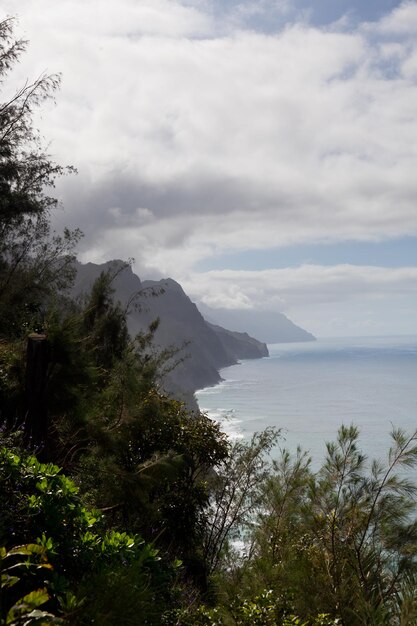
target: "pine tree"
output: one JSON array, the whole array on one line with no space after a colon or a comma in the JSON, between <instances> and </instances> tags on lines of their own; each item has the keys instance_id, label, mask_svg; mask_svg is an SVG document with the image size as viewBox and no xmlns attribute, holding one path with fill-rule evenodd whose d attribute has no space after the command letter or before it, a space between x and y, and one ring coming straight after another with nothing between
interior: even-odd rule
<instances>
[{"instance_id":1,"label":"pine tree","mask_svg":"<svg viewBox=\"0 0 417 626\"><path fill-rule=\"evenodd\" d=\"M67 286L73 275L72 262L72 251L80 236L80 232L65 230L61 236L50 232L50 212L57 206L57 200L49 195L46 190L53 188L56 177L73 170L54 163L42 149L40 138L33 124L33 111L55 93L60 83L59 75L43 75L32 82L28 81L14 93L6 95L8 75L27 48L27 42L14 37L14 18L8 18L0 22L0 135L0 336L15 336L21 334L23 325L38 313L47 296L56 290Z\"/></svg>"}]
</instances>

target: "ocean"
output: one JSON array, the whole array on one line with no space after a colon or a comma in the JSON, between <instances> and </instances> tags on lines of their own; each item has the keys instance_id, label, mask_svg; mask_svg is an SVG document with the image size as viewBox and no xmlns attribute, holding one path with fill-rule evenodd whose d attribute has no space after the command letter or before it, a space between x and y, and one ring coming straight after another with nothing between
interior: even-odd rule
<instances>
[{"instance_id":1,"label":"ocean","mask_svg":"<svg viewBox=\"0 0 417 626\"><path fill-rule=\"evenodd\" d=\"M222 424L223 429L232 437L249 438L255 432L271 426L281 429L281 438L278 446L295 451L298 444L312 455L312 467L317 470L325 456L325 442L334 440L341 424L359 426L361 447L370 459L385 457L390 444L389 434L393 427L400 427L411 433L417 429L417 336L339 339L320 339L315 342L268 345L270 357L257 360L246 360L220 371L223 381L216 386L198 391L196 395L201 410Z\"/></svg>"}]
</instances>

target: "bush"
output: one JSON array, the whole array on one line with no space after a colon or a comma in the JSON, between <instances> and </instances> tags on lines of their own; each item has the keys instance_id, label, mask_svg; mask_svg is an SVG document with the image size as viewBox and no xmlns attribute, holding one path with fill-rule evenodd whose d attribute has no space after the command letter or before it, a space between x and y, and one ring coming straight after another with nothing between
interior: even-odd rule
<instances>
[{"instance_id":1,"label":"bush","mask_svg":"<svg viewBox=\"0 0 417 626\"><path fill-rule=\"evenodd\" d=\"M26 559L19 569L19 595L23 598L34 590L42 591L42 600L47 610L65 615L71 623L87 624L91 623L112 624L117 610L121 623L131 624L132 615L143 614L150 624L158 624L160 615L166 607L169 585L176 571L163 565L156 550L139 537L106 529L104 517L96 511L89 511L82 505L76 486L55 465L39 463L34 456L24 456L3 446L0 450L0 501L8 503L9 507L3 507L0 520L0 543L3 557L20 554L13 546L30 543L34 548L25 548ZM14 587L6 584L2 590L2 613L4 618L18 600ZM113 606L112 618L105 622L98 600L100 598Z\"/></svg>"}]
</instances>

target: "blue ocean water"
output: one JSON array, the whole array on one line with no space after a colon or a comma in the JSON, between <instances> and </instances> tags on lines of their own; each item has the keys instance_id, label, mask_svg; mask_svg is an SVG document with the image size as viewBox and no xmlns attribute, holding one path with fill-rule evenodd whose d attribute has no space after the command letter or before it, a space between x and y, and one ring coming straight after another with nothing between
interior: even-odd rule
<instances>
[{"instance_id":1,"label":"blue ocean water","mask_svg":"<svg viewBox=\"0 0 417 626\"><path fill-rule=\"evenodd\" d=\"M272 426L282 429L282 438L279 445L294 451L299 444L311 454L315 469L321 464L325 454L325 442L334 440L341 424L354 424L359 426L361 447L369 458L381 458L385 456L390 443L389 433L394 425L412 433L417 427L417 337L401 337L330 339L309 343L275 344L269 346L270 357L258 360L246 360L221 371L223 382L214 387L204 389L196 393L201 410L222 423L223 429L232 436L248 438L256 431Z\"/></svg>"}]
</instances>

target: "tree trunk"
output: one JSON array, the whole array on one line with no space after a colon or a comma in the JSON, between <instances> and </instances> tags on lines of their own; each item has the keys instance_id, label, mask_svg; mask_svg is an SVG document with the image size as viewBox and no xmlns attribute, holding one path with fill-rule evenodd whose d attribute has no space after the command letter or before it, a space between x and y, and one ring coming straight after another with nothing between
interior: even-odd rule
<instances>
[{"instance_id":1,"label":"tree trunk","mask_svg":"<svg viewBox=\"0 0 417 626\"><path fill-rule=\"evenodd\" d=\"M46 394L47 374L49 359L49 344L46 335L42 334L33 333L28 336L27 349L26 374L26 413L24 427L24 436L26 444L31 448L40 451L44 449L47 437L48 425L48 420Z\"/></svg>"}]
</instances>

